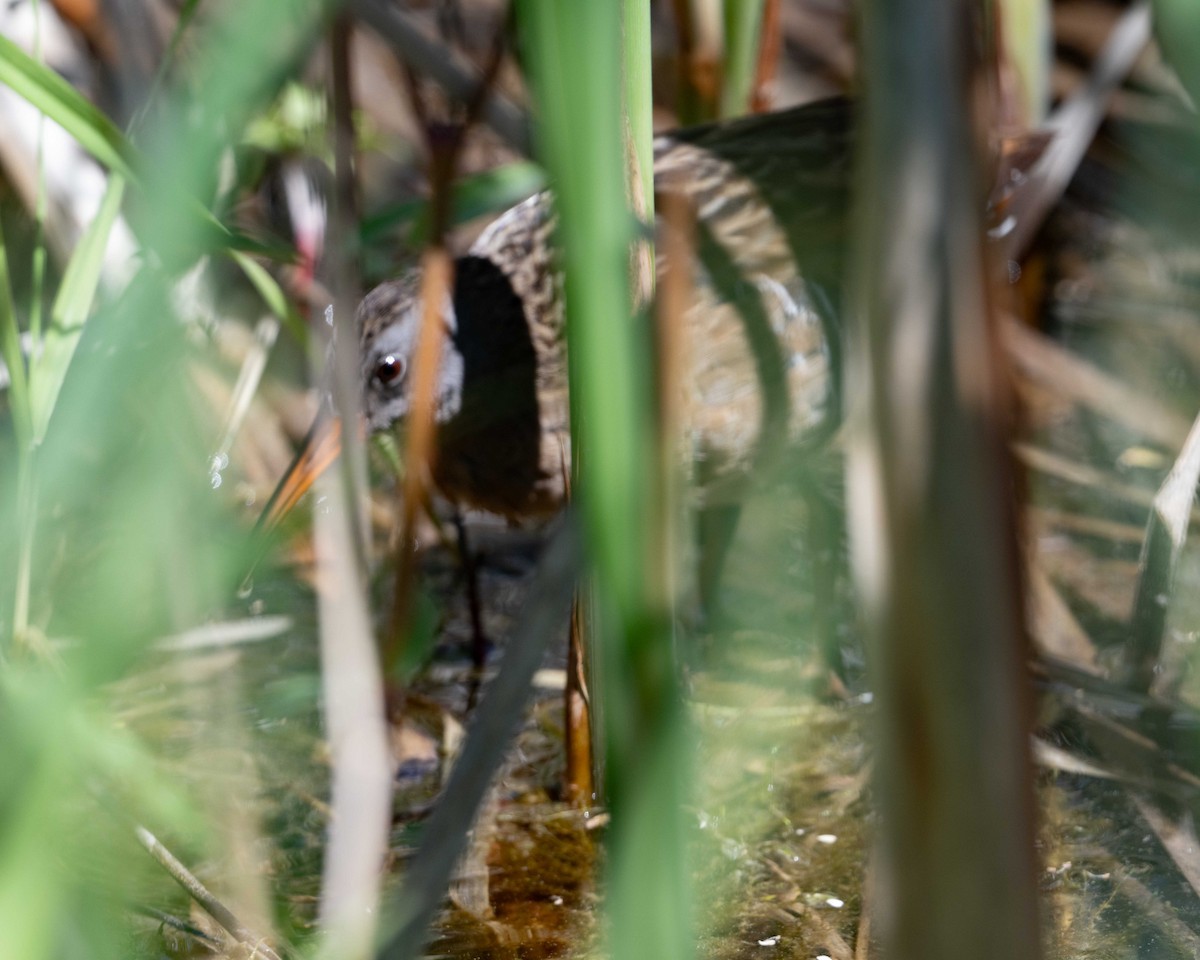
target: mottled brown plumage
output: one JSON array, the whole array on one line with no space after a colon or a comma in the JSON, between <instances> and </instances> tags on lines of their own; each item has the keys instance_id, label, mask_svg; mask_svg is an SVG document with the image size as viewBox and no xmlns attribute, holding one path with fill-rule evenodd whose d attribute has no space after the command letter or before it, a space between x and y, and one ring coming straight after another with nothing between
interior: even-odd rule
<instances>
[{"instance_id":1,"label":"mottled brown plumage","mask_svg":"<svg viewBox=\"0 0 1200 960\"><path fill-rule=\"evenodd\" d=\"M655 192L681 194L693 210L699 238L693 299L686 312L686 446L701 469L710 500L725 482L744 476L766 434L796 440L811 434L832 417L835 342L831 336L829 295L840 279L840 234L844 223L848 109L843 101L831 101L791 111L685 131L655 141ZM553 251L554 218L550 195L540 193L499 217L457 262L453 296L445 311L448 339L438 380L435 482L449 498L514 518L548 515L562 504L564 469L570 454L562 286ZM367 418L372 429L381 431L402 423L408 410L406 369L421 321L417 276L410 274L379 286L365 298L359 310Z\"/></svg>"}]
</instances>

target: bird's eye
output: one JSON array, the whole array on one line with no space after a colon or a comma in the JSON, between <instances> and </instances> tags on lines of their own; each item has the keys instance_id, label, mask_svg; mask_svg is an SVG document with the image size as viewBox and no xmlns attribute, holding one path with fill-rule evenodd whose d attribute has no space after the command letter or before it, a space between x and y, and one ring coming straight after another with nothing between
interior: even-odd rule
<instances>
[{"instance_id":1,"label":"bird's eye","mask_svg":"<svg viewBox=\"0 0 1200 960\"><path fill-rule=\"evenodd\" d=\"M389 354L378 363L375 369L374 376L377 382L384 386L392 386L401 380L405 372L405 363L402 358Z\"/></svg>"}]
</instances>

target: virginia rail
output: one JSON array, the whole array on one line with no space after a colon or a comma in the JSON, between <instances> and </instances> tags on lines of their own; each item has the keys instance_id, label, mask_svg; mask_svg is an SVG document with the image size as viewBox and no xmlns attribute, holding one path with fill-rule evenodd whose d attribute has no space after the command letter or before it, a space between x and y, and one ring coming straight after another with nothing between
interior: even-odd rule
<instances>
[{"instance_id":1,"label":"virginia rail","mask_svg":"<svg viewBox=\"0 0 1200 960\"><path fill-rule=\"evenodd\" d=\"M681 194L693 212L696 234L693 296L685 316L687 355L686 439L704 505L731 501L770 432L779 440L811 437L836 420L836 295L840 282L849 162L850 105L839 98L786 111L693 128L655 139L655 194ZM453 296L444 313L447 336L438 377L434 482L447 499L518 520L550 515L564 502L564 459L569 453L567 374L561 284L552 242L554 223L552 197L542 192L500 216L456 262ZM413 272L371 290L358 309L366 420L372 432L402 427L409 409L409 366L421 322L418 273ZM267 512L278 517L302 495L326 458L303 455L282 482Z\"/></svg>"}]
</instances>

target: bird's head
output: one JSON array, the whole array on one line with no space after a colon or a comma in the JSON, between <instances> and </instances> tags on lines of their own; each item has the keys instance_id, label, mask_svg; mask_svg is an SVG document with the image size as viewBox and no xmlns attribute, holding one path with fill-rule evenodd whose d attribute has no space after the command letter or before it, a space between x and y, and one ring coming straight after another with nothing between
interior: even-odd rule
<instances>
[{"instance_id":1,"label":"bird's head","mask_svg":"<svg viewBox=\"0 0 1200 960\"><path fill-rule=\"evenodd\" d=\"M358 325L361 337L362 381L364 385L363 408L368 430L379 432L403 424L410 410L414 361L423 320L424 304L419 292L419 275L414 273L379 285L365 297L358 310ZM455 340L457 325L453 301L448 293L440 310L443 338L436 390L435 420L445 423L462 407L463 359Z\"/></svg>"}]
</instances>

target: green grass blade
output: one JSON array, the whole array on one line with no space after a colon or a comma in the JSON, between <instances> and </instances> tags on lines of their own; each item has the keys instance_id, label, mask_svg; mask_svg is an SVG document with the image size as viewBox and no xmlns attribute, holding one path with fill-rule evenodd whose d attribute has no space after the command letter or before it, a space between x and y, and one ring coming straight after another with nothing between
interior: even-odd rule
<instances>
[{"instance_id":1,"label":"green grass blade","mask_svg":"<svg viewBox=\"0 0 1200 960\"><path fill-rule=\"evenodd\" d=\"M132 158L135 152L115 124L54 71L34 60L8 38L0 36L0 81L60 125L103 165L129 180L134 180Z\"/></svg>"},{"instance_id":2,"label":"green grass blade","mask_svg":"<svg viewBox=\"0 0 1200 960\"><path fill-rule=\"evenodd\" d=\"M20 332L10 284L7 249L2 231L0 234L0 353L9 372L9 384L8 395L16 436L22 450L27 449L31 431L27 369L20 343Z\"/></svg>"},{"instance_id":3,"label":"green grass blade","mask_svg":"<svg viewBox=\"0 0 1200 960\"><path fill-rule=\"evenodd\" d=\"M110 177L107 190L97 214L80 240L69 262L51 311L51 320L40 353L31 368L31 410L34 444L40 444L44 439L47 427L85 322L91 311L99 282L109 235L120 211L125 188L124 178L115 174Z\"/></svg>"},{"instance_id":4,"label":"green grass blade","mask_svg":"<svg viewBox=\"0 0 1200 960\"><path fill-rule=\"evenodd\" d=\"M308 331L306 325L293 308L279 284L263 266L246 253L236 249L229 249L229 255L240 268L272 314L285 324L294 337L301 343L308 343Z\"/></svg>"},{"instance_id":5,"label":"green grass blade","mask_svg":"<svg viewBox=\"0 0 1200 960\"><path fill-rule=\"evenodd\" d=\"M623 66L626 114L628 119L629 133L638 163L638 175L645 206L645 218L648 223L654 221L653 141L653 115L651 45L651 21L650 4L639 0L625 0L623 14Z\"/></svg>"},{"instance_id":6,"label":"green grass blade","mask_svg":"<svg viewBox=\"0 0 1200 960\"><path fill-rule=\"evenodd\" d=\"M758 61L764 0L725 0L725 66L721 96L721 116L735 116L745 113L749 107Z\"/></svg>"},{"instance_id":7,"label":"green grass blade","mask_svg":"<svg viewBox=\"0 0 1200 960\"><path fill-rule=\"evenodd\" d=\"M586 451L580 453L580 486L586 488L583 515L599 570L612 576L610 586L623 618L636 605L642 579L640 563L630 561L630 543L637 543L642 528L640 495L644 405L638 373L644 370L629 313L628 247L634 235L634 222L627 205L622 144L619 8L605 2L578 7L549 0L530 0L518 7L527 26L534 80L543 119L539 142L554 184L560 220L557 235L564 261L573 421L586 420ZM612 526L607 518L625 518Z\"/></svg>"}]
</instances>

